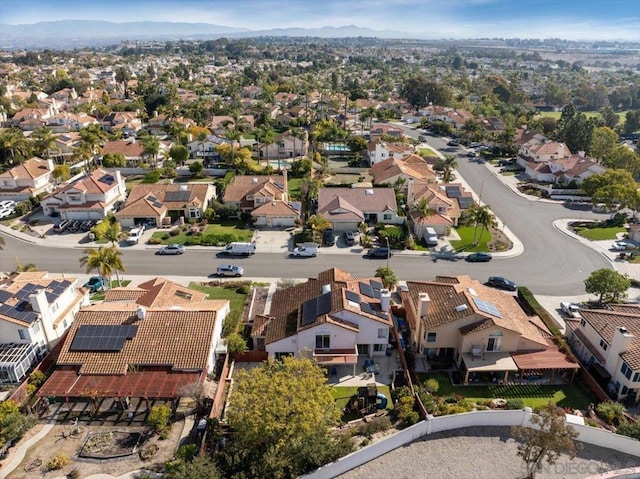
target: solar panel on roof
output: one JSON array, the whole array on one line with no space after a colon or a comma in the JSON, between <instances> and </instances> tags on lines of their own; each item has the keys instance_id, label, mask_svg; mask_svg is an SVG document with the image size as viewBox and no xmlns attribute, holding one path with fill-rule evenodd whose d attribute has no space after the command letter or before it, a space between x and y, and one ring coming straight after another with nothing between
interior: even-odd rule
<instances>
[{"instance_id":1,"label":"solar panel on roof","mask_svg":"<svg viewBox=\"0 0 640 479\"><path fill-rule=\"evenodd\" d=\"M360 293L371 298L375 298L373 289L369 284L361 282L359 282L359 287Z\"/></svg>"},{"instance_id":2,"label":"solar panel on roof","mask_svg":"<svg viewBox=\"0 0 640 479\"><path fill-rule=\"evenodd\" d=\"M352 291L346 291L345 295L346 295L347 300L349 300L358 303L360 300L360 298L358 294Z\"/></svg>"},{"instance_id":3,"label":"solar panel on roof","mask_svg":"<svg viewBox=\"0 0 640 479\"><path fill-rule=\"evenodd\" d=\"M0 290L0 303L3 303L10 299L12 296L12 294L6 291L2 290Z\"/></svg>"},{"instance_id":4,"label":"solar panel on roof","mask_svg":"<svg viewBox=\"0 0 640 479\"><path fill-rule=\"evenodd\" d=\"M114 177L110 174L105 174L107 175L104 175L100 178L97 180L100 182L108 185L112 185L115 181Z\"/></svg>"},{"instance_id":5,"label":"solar panel on roof","mask_svg":"<svg viewBox=\"0 0 640 479\"><path fill-rule=\"evenodd\" d=\"M138 325L82 325L77 330L73 341L70 348L72 350L97 351L120 351L123 347L127 339L131 339L137 334Z\"/></svg>"},{"instance_id":6,"label":"solar panel on roof","mask_svg":"<svg viewBox=\"0 0 640 479\"><path fill-rule=\"evenodd\" d=\"M331 309L331 292L327 292L318 297L317 304L317 314L318 316L329 313Z\"/></svg>"},{"instance_id":7,"label":"solar panel on roof","mask_svg":"<svg viewBox=\"0 0 640 479\"><path fill-rule=\"evenodd\" d=\"M468 197L462 196L458 198L458 200L459 204L462 209L466 209L470 207L473 203L473 201L472 197Z\"/></svg>"},{"instance_id":8,"label":"solar panel on roof","mask_svg":"<svg viewBox=\"0 0 640 479\"><path fill-rule=\"evenodd\" d=\"M489 301L485 301L476 297L472 297L478 309L483 312L499 318L502 318L501 314L495 305Z\"/></svg>"},{"instance_id":9,"label":"solar panel on roof","mask_svg":"<svg viewBox=\"0 0 640 479\"><path fill-rule=\"evenodd\" d=\"M379 290L383 289L383 285L381 282L374 280L370 280L370 283L374 290L377 289Z\"/></svg>"},{"instance_id":10,"label":"solar panel on roof","mask_svg":"<svg viewBox=\"0 0 640 479\"><path fill-rule=\"evenodd\" d=\"M314 322L317 317L316 310L317 312L317 298L313 298L303 303L302 307L302 311L301 326L305 326Z\"/></svg>"},{"instance_id":11,"label":"solar panel on roof","mask_svg":"<svg viewBox=\"0 0 640 479\"><path fill-rule=\"evenodd\" d=\"M170 202L177 202L188 201L191 195L190 191L186 190L186 191L181 190L175 191L166 192L165 197L165 201Z\"/></svg>"},{"instance_id":12,"label":"solar panel on roof","mask_svg":"<svg viewBox=\"0 0 640 479\"><path fill-rule=\"evenodd\" d=\"M371 308L370 304L365 302L361 302L360 305L360 307L361 311L362 311L369 314L374 314L374 310Z\"/></svg>"},{"instance_id":13,"label":"solar panel on roof","mask_svg":"<svg viewBox=\"0 0 640 479\"><path fill-rule=\"evenodd\" d=\"M455 186L447 186L445 187L446 195L450 198L457 198L461 196L461 192L459 188Z\"/></svg>"}]
</instances>

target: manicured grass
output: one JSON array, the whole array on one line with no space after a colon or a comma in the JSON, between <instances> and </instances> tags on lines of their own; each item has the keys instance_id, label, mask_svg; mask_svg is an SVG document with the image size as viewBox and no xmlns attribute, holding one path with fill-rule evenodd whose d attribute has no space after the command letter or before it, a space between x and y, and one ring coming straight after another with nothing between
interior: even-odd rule
<instances>
[{"instance_id":1,"label":"manicured grass","mask_svg":"<svg viewBox=\"0 0 640 479\"><path fill-rule=\"evenodd\" d=\"M535 118L546 117L551 117L556 119L556 120L560 119L562 112L560 111L553 111L551 112L541 112L535 116ZM583 113L585 113L586 118L599 117L600 113L596 111L588 111ZM626 115L626 111L622 112L616 112L621 122L624 122Z\"/></svg>"},{"instance_id":2,"label":"manicured grass","mask_svg":"<svg viewBox=\"0 0 640 479\"><path fill-rule=\"evenodd\" d=\"M300 189L302 184L303 184L304 178L289 178L288 181L288 190L290 198L299 201L301 193Z\"/></svg>"},{"instance_id":3,"label":"manicured grass","mask_svg":"<svg viewBox=\"0 0 640 479\"><path fill-rule=\"evenodd\" d=\"M488 244L492 239L489 231L485 229L480 237L481 227L478 227L476 234L476 239L480 238L477 245L473 247L474 231L476 230L475 226L465 226L456 228L456 230L461 239L450 241L450 243L455 250L470 252L475 252L480 251L487 252L489 251Z\"/></svg>"},{"instance_id":4,"label":"manicured grass","mask_svg":"<svg viewBox=\"0 0 640 479\"><path fill-rule=\"evenodd\" d=\"M243 229L243 224L236 222L226 222L224 223L207 225L202 234L204 235L211 234L219 234L230 233L234 234L238 237L236 241L243 242L250 242L253 237L253 230L249 229ZM187 234L187 231L181 231L179 235L175 236L170 235L168 239L162 240L162 244L184 244L191 236ZM153 233L152 237L162 238L164 234L168 234L170 230L166 230Z\"/></svg>"},{"instance_id":5,"label":"manicured grass","mask_svg":"<svg viewBox=\"0 0 640 479\"><path fill-rule=\"evenodd\" d=\"M237 311L242 312L246 299L247 295L237 292L237 290L230 288L215 287L204 285L201 283L191 282L188 287L208 294L208 299L226 299L230 301L230 306L232 311Z\"/></svg>"},{"instance_id":6,"label":"manicured grass","mask_svg":"<svg viewBox=\"0 0 640 479\"><path fill-rule=\"evenodd\" d=\"M429 148L421 148L419 149L418 150L418 154L423 157L430 157L437 158L438 156L436 152Z\"/></svg>"},{"instance_id":7,"label":"manicured grass","mask_svg":"<svg viewBox=\"0 0 640 479\"><path fill-rule=\"evenodd\" d=\"M525 405L534 408L540 408L551 402L555 402L558 406L586 410L590 403L598 403L586 387L576 381L572 384L562 385L507 385L485 386L453 386L448 376L444 373L424 373L419 375L420 382L432 377L438 380L439 385L438 396L444 396L459 394L472 401L478 403L495 398L512 399L521 399Z\"/></svg>"},{"instance_id":8,"label":"manicured grass","mask_svg":"<svg viewBox=\"0 0 640 479\"><path fill-rule=\"evenodd\" d=\"M335 400L335 405L338 410L342 411L346 406L351 397L358 392L358 387L356 386L349 387L333 386L331 392ZM378 393L384 394L388 399L386 409L391 411L393 408L389 387L384 385L377 385Z\"/></svg>"},{"instance_id":9,"label":"manicured grass","mask_svg":"<svg viewBox=\"0 0 640 479\"><path fill-rule=\"evenodd\" d=\"M202 177L196 178L189 176L187 177L178 177L174 179L174 183L213 183L214 179L216 178L210 177Z\"/></svg>"},{"instance_id":10,"label":"manicured grass","mask_svg":"<svg viewBox=\"0 0 640 479\"><path fill-rule=\"evenodd\" d=\"M575 231L581 236L591 240L613 240L617 238L617 234L626 232L626 228L622 227L610 227L608 228L576 228Z\"/></svg>"}]
</instances>

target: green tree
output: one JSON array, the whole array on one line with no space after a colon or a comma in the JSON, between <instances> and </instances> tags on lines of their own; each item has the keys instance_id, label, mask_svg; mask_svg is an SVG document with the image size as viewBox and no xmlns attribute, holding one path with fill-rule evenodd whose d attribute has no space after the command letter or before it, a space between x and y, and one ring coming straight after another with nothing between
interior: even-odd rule
<instances>
[{"instance_id":1,"label":"green tree","mask_svg":"<svg viewBox=\"0 0 640 479\"><path fill-rule=\"evenodd\" d=\"M307 225L313 232L316 237L320 234L322 230L327 229L332 227L331 222L323 216L319 215L312 215L307 221Z\"/></svg>"},{"instance_id":2,"label":"green tree","mask_svg":"<svg viewBox=\"0 0 640 479\"><path fill-rule=\"evenodd\" d=\"M444 159L439 162L440 167L442 170L442 181L445 183L449 183L453 176L453 172L457 167L457 161L455 155L446 154Z\"/></svg>"},{"instance_id":3,"label":"green tree","mask_svg":"<svg viewBox=\"0 0 640 479\"><path fill-rule=\"evenodd\" d=\"M625 207L633 201L635 193L638 187L637 183L633 177L631 172L619 169L610 169L602 173L590 176L583 181L582 187L586 194L591 196L593 204L603 203L610 208L618 206Z\"/></svg>"},{"instance_id":4,"label":"green tree","mask_svg":"<svg viewBox=\"0 0 640 479\"><path fill-rule=\"evenodd\" d=\"M110 285L110 279L114 271L124 271L125 269L122 260L122 252L114 246L110 247L101 246L97 249L86 249L84 256L80 258L80 264L85 267L86 273L90 273L92 270L96 270L101 277L108 279Z\"/></svg>"},{"instance_id":5,"label":"green tree","mask_svg":"<svg viewBox=\"0 0 640 479\"><path fill-rule=\"evenodd\" d=\"M71 171L69 165L65 164L57 165L52 172L52 177L58 182L64 182L68 180L71 176Z\"/></svg>"},{"instance_id":6,"label":"green tree","mask_svg":"<svg viewBox=\"0 0 640 479\"><path fill-rule=\"evenodd\" d=\"M636 110L628 110L625 116L624 133L626 134L630 134L640 130L640 109Z\"/></svg>"},{"instance_id":7,"label":"green tree","mask_svg":"<svg viewBox=\"0 0 640 479\"><path fill-rule=\"evenodd\" d=\"M163 476L168 479L221 479L221 476L214 461L205 455L198 455L191 462L181 459L165 463L165 468Z\"/></svg>"},{"instance_id":8,"label":"green tree","mask_svg":"<svg viewBox=\"0 0 640 479\"><path fill-rule=\"evenodd\" d=\"M327 385L323 369L307 358L284 357L281 362L272 360L248 371L239 371L234 379L233 399L229 404L227 419L234 433L231 449L236 455L237 467L241 469L243 477L293 478L334 459L344 452L338 450L330 429L337 424L340 413L335 407L330 387Z\"/></svg>"},{"instance_id":9,"label":"green tree","mask_svg":"<svg viewBox=\"0 0 640 479\"><path fill-rule=\"evenodd\" d=\"M157 432L162 432L168 429L170 425L172 414L172 410L168 405L164 404L160 404L152 406L146 421L153 430Z\"/></svg>"},{"instance_id":10,"label":"green tree","mask_svg":"<svg viewBox=\"0 0 640 479\"><path fill-rule=\"evenodd\" d=\"M347 141L347 145L352 152L358 152L366 149L367 145L367 141L361 136L356 135L352 135Z\"/></svg>"},{"instance_id":11,"label":"green tree","mask_svg":"<svg viewBox=\"0 0 640 479\"><path fill-rule=\"evenodd\" d=\"M477 245L479 240L482 236L485 229L497 227L497 221L490 209L489 205L479 205L475 204L469 209L470 217L475 226L473 244ZM478 227L480 227L480 235L477 236Z\"/></svg>"},{"instance_id":12,"label":"green tree","mask_svg":"<svg viewBox=\"0 0 640 479\"><path fill-rule=\"evenodd\" d=\"M585 287L585 291L590 294L598 294L598 303L603 303L603 301L615 301L625 296L627 291L631 285L631 281L626 274L622 274L610 269L604 268L592 272L588 278L584 281Z\"/></svg>"},{"instance_id":13,"label":"green tree","mask_svg":"<svg viewBox=\"0 0 640 479\"><path fill-rule=\"evenodd\" d=\"M240 353L244 352L247 348L246 342L240 334L236 333L231 333L226 339L227 348L230 353Z\"/></svg>"},{"instance_id":14,"label":"green tree","mask_svg":"<svg viewBox=\"0 0 640 479\"><path fill-rule=\"evenodd\" d=\"M125 99L129 99L128 83L131 78L131 74L129 70L126 66L121 66L117 68L116 73L115 79L118 84L122 84L123 86L124 95Z\"/></svg>"},{"instance_id":15,"label":"green tree","mask_svg":"<svg viewBox=\"0 0 640 479\"><path fill-rule=\"evenodd\" d=\"M153 162L154 168L157 168L157 157L160 150L160 143L158 138L152 135L148 135L143 137L141 141L144 149L144 155L152 158Z\"/></svg>"},{"instance_id":16,"label":"green tree","mask_svg":"<svg viewBox=\"0 0 640 479\"><path fill-rule=\"evenodd\" d=\"M21 159L25 159L30 155L31 151L30 145L28 141L21 130L17 128L9 128L0 132L0 148L2 151L4 159L9 159L11 163L16 163Z\"/></svg>"},{"instance_id":17,"label":"green tree","mask_svg":"<svg viewBox=\"0 0 640 479\"><path fill-rule=\"evenodd\" d=\"M195 177L199 177L204 169L204 164L200 161L193 161L189 166L189 170L192 174Z\"/></svg>"},{"instance_id":18,"label":"green tree","mask_svg":"<svg viewBox=\"0 0 640 479\"><path fill-rule=\"evenodd\" d=\"M618 134L609 127L603 126L605 127L598 127L594 129L593 134L590 155L604 164L606 165L618 143Z\"/></svg>"},{"instance_id":19,"label":"green tree","mask_svg":"<svg viewBox=\"0 0 640 479\"><path fill-rule=\"evenodd\" d=\"M111 168L126 167L126 157L121 153L108 153L103 155L102 160L102 165L107 168Z\"/></svg>"},{"instance_id":20,"label":"green tree","mask_svg":"<svg viewBox=\"0 0 640 479\"><path fill-rule=\"evenodd\" d=\"M52 151L60 151L55 142L55 137L50 129L46 128L41 128L33 132L30 138L32 145L32 150L34 154L42 158L49 158Z\"/></svg>"},{"instance_id":21,"label":"green tree","mask_svg":"<svg viewBox=\"0 0 640 479\"><path fill-rule=\"evenodd\" d=\"M171 147L169 151L169 156L176 164L181 165L185 163L189 157L189 152L187 147L183 145L177 144Z\"/></svg>"},{"instance_id":22,"label":"green tree","mask_svg":"<svg viewBox=\"0 0 640 479\"><path fill-rule=\"evenodd\" d=\"M426 106L430 103L441 106L450 106L451 98L451 94L449 88L444 85L430 80L425 75L415 75L408 78L401 87L401 94L414 108L418 109Z\"/></svg>"},{"instance_id":23,"label":"green tree","mask_svg":"<svg viewBox=\"0 0 640 479\"><path fill-rule=\"evenodd\" d=\"M30 415L25 415L20 412L17 402L10 400L0 403L0 447L9 441L16 441L22 437L27 431L37 423L37 417Z\"/></svg>"},{"instance_id":24,"label":"green tree","mask_svg":"<svg viewBox=\"0 0 640 479\"><path fill-rule=\"evenodd\" d=\"M582 447L574 442L579 434L572 427L565 422L564 412L551 402L540 411L539 415L534 415L531 420L534 425L538 426L539 430L522 426L512 427L511 432L512 436L518 440L518 456L523 457L527 470L527 478L533 479L545 459L549 465L554 465L562 453L568 454L572 460Z\"/></svg>"},{"instance_id":25,"label":"green tree","mask_svg":"<svg viewBox=\"0 0 640 479\"><path fill-rule=\"evenodd\" d=\"M375 276L381 279L382 283L385 288L389 290L393 290L397 284L398 280L396 275L394 271L390 267L386 266L382 266L377 268L375 272Z\"/></svg>"}]
</instances>

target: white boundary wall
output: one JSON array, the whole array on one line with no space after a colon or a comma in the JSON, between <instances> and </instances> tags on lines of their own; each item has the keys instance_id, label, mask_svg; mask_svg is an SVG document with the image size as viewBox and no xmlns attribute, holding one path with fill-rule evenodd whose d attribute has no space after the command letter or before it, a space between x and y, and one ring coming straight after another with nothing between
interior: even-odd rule
<instances>
[{"instance_id":1,"label":"white boundary wall","mask_svg":"<svg viewBox=\"0 0 640 479\"><path fill-rule=\"evenodd\" d=\"M481 427L518 426L535 427L530 421L533 414L530 407L523 410L489 411L478 411L453 415L436 417L430 416L425 420L403 430L379 442L372 444L322 467L311 473L301 477L305 479L326 479L335 477L391 451L424 436L438 432L470 427ZM577 440L593 445L611 449L631 455L640 457L640 442L630 437L619 435L603 429L571 424L574 429L579 433Z\"/></svg>"}]
</instances>

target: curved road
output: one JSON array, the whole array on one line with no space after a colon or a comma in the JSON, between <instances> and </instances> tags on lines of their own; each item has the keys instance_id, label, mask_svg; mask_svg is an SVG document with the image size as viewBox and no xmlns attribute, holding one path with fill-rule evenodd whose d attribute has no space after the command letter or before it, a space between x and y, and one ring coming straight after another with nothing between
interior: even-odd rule
<instances>
[{"instance_id":1,"label":"curved road","mask_svg":"<svg viewBox=\"0 0 640 479\"><path fill-rule=\"evenodd\" d=\"M440 151L459 154L458 170L475 192L482 192L482 201L489 204L496 215L524 243L524 254L510 258L495 258L489 263L472 264L461 261L432 260L428 255L398 254L390 258L390 265L400 279L407 280L431 280L437 275L454 275L467 274L481 282L491 275L505 276L543 295L584 295L583 281L593 270L610 266L609 262L597 252L573 240L553 227L553 220L565 218L592 218L603 217L589 212L576 212L557 204L527 200L514 193L484 166L468 160L459 148L449 148L441 138L429 137L429 143ZM323 254L316 258L302 259L291 259L280 253L261 253L249 258L232 260L244 267L247 277L264 278L307 278L330 267L338 267L358 276L371 276L377 267L385 264L385 260L368 260L353 254ZM209 276L219 261L215 259L213 251L193 248L180 257L157 257L152 250L122 250L126 275ZM16 256L23 263L35 263L41 270L79 274L84 272L78 262L84 251L76 248L49 248L24 242L4 234L6 244L0 256L0 271L14 270ZM417 136L416 130L406 129L409 134Z\"/></svg>"}]
</instances>

